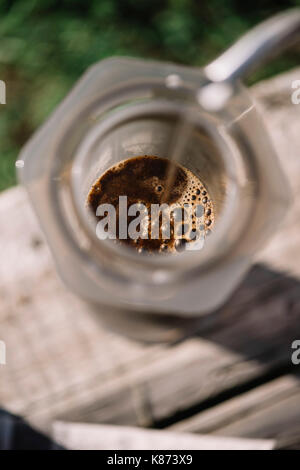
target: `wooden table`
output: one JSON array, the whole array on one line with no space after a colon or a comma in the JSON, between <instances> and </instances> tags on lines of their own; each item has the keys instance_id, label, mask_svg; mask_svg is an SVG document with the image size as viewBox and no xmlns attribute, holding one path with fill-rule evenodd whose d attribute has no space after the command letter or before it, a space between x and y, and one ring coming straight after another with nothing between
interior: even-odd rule
<instances>
[{"instance_id":1,"label":"wooden table","mask_svg":"<svg viewBox=\"0 0 300 470\"><path fill-rule=\"evenodd\" d=\"M110 423L165 428L174 430L260 438L272 438L287 434L300 427L300 367L291 363L291 343L300 337L300 107L291 103L291 82L300 78L300 68L260 84L252 89L292 187L295 198L287 219L274 238L257 257L257 263L227 304L206 322L197 321L183 340L168 344L144 345L104 329L90 312L87 305L68 291L57 277L49 251L23 189L18 186L0 195L1 244L0 287L0 339L7 343L7 365L0 365L0 403L9 410L22 415L36 426L47 431L52 420L76 421L90 423Z\"/></svg>"}]
</instances>

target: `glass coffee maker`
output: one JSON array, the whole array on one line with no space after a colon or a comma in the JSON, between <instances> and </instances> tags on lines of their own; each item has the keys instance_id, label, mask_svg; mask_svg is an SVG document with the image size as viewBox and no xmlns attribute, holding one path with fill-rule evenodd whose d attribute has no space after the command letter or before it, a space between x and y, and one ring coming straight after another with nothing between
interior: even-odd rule
<instances>
[{"instance_id":1,"label":"glass coffee maker","mask_svg":"<svg viewBox=\"0 0 300 470\"><path fill-rule=\"evenodd\" d=\"M289 193L280 191L287 183L259 115L247 91L239 80L271 55L290 45L299 36L300 12L295 9L272 18L243 37L220 57L203 69L127 58L114 58L102 61L88 70L48 120L23 148L17 164L20 182L25 185L54 257L59 274L69 288L90 303L92 309L112 326L127 334L144 339L174 339L169 333L174 326L211 313L225 302L250 267L254 254L272 234L282 219L289 203ZM203 181L214 204L215 218L214 227L202 250L181 252L177 254L145 256L130 248L96 236L94 224L86 207L87 196L94 182L107 170L121 161L143 155L151 155L177 161Z\"/></svg>"}]
</instances>

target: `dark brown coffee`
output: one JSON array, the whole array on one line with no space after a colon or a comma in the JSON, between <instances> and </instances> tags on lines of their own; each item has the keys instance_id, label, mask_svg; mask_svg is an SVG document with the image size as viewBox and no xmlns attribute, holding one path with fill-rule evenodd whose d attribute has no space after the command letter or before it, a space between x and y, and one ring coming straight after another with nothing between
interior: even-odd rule
<instances>
[{"instance_id":1,"label":"dark brown coffee","mask_svg":"<svg viewBox=\"0 0 300 470\"><path fill-rule=\"evenodd\" d=\"M182 250L186 244L192 242L199 236L204 238L209 234L214 222L214 214L213 203L205 186L190 170L163 158L152 156L140 156L125 160L108 169L93 185L88 195L87 202L88 207L95 216L97 209L101 204L111 204L116 210L116 241L134 247L138 252L153 253L170 253ZM133 239L129 235L124 239L120 239L119 232L119 196L127 196L127 207L136 204L146 206L148 213L147 222L141 235ZM170 218L169 234L166 238L165 220L161 214L158 220L158 238L153 237L154 216L151 220L151 208L155 204L166 204L171 208L169 212ZM172 165L173 173L173 183L171 188L167 188L167 183ZM127 228L136 217L127 215ZM97 217L100 221L103 216Z\"/></svg>"}]
</instances>

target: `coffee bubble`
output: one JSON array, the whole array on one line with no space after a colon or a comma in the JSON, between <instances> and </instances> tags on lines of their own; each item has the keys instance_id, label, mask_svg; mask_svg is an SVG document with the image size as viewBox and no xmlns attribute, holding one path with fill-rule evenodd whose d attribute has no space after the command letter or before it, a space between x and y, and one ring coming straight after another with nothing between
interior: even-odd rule
<instances>
[{"instance_id":1,"label":"coffee bubble","mask_svg":"<svg viewBox=\"0 0 300 470\"><path fill-rule=\"evenodd\" d=\"M204 237L205 229L210 233L214 223L214 204L204 183L192 172L181 165L172 163L168 159L152 156L141 156L125 160L108 169L92 186L87 198L87 207L95 214L97 221L96 210L100 204L110 204L114 206L116 214L119 215L120 208L119 203L119 197L126 196L127 200L127 207L134 205L139 205L148 211L136 226L137 238L119 236L119 221L116 222L118 242L131 246L139 253L171 253L183 251L189 240L197 239L199 235ZM153 216L152 211L153 205L161 206L166 204L169 210L163 211L158 218ZM175 176L172 188L167 188L169 171L171 165L175 166ZM127 226L135 220L135 216L127 215Z\"/></svg>"}]
</instances>

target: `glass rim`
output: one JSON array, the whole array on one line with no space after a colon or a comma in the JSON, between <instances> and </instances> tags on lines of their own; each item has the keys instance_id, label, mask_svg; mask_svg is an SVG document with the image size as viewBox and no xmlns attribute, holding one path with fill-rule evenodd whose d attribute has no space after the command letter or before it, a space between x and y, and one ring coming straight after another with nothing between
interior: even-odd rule
<instances>
[{"instance_id":1,"label":"glass rim","mask_svg":"<svg viewBox=\"0 0 300 470\"><path fill-rule=\"evenodd\" d=\"M143 268L146 273L150 271L150 280L154 278L153 272L165 270L174 282L174 277L170 276L172 270L179 277L186 274L188 270L197 268L199 272L215 262L225 253L215 254L220 252L220 243L234 216L234 208L238 195L238 186L235 180L235 170L233 162L225 142L208 121L199 115L200 106L184 101L184 110L192 111L191 115L195 117L194 126L205 130L218 148L220 156L223 160L226 172L231 175L230 181L231 189L225 196L223 208L217 222L218 230L214 230L206 241L205 250L197 252L186 252L161 256L162 255L144 256L138 253L134 249L114 243L110 240L99 240L87 222L87 218L78 199L80 183L80 172L85 160L84 153L77 155L72 163L70 187L70 193L74 211L91 244L93 251L92 257L74 241L73 248L98 270L104 249L113 256ZM90 145L94 138L99 138L99 131L104 135L121 121L133 119L140 115L146 116L155 114L171 116L172 118L181 116L183 111L182 102L178 100L178 95L172 103L164 98L159 98L154 94L157 89L164 92L166 88L163 78L159 80L135 80L115 88L104 97L100 96L84 106L72 117L72 122L67 131L61 138L57 147L58 154L62 155L62 149L69 134L85 119L89 116L102 114L123 104L128 103L140 96L144 99L151 99L150 103L139 103L131 104L130 109L118 109L115 115L108 116L91 130L89 137ZM58 192L57 181L52 172L51 185L51 194L57 198ZM67 229L64 217L59 217L63 223L65 232L69 238L71 231ZM187 87L186 91L196 93L195 87L191 88ZM56 203L55 210L61 212L60 204ZM176 93L175 89L170 91ZM101 244L103 249L99 250Z\"/></svg>"}]
</instances>

